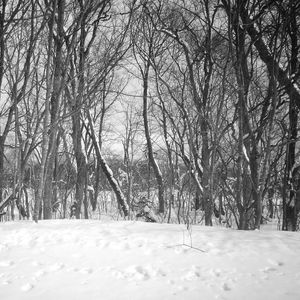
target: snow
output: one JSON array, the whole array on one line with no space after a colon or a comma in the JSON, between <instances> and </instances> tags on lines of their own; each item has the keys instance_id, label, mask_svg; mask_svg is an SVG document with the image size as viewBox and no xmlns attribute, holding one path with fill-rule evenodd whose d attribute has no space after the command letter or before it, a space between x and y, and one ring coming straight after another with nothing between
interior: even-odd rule
<instances>
[{"instance_id":1,"label":"snow","mask_svg":"<svg viewBox=\"0 0 300 300\"><path fill-rule=\"evenodd\" d=\"M195 299L273 299L300 299L300 233L276 231L273 227L259 231L239 231L218 227L205 227L193 225L188 232L185 225L148 223L130 221L86 220L48 220L36 224L30 221L0 223L0 299L31 299Z\"/></svg>"},{"instance_id":2,"label":"snow","mask_svg":"<svg viewBox=\"0 0 300 300\"><path fill-rule=\"evenodd\" d=\"M250 162L249 157L248 157L246 148L244 144L243 145L243 151L245 158L248 163Z\"/></svg>"}]
</instances>

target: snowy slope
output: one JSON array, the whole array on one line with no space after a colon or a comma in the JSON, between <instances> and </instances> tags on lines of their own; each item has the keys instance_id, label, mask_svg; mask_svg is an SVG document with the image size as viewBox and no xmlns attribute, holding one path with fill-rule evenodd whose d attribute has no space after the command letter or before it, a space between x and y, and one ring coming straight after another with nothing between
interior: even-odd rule
<instances>
[{"instance_id":1,"label":"snowy slope","mask_svg":"<svg viewBox=\"0 0 300 300\"><path fill-rule=\"evenodd\" d=\"M183 225L155 224L125 221L117 222L109 222L74 220L53 220L36 223L30 222L22 222L0 223L0 299L44 299L105 299L240 299L244 300L251 299L300 299L300 233L272 231L254 231L244 232L215 227L211 228L193 226L189 233ZM183 245L192 243L193 248Z\"/></svg>"}]
</instances>

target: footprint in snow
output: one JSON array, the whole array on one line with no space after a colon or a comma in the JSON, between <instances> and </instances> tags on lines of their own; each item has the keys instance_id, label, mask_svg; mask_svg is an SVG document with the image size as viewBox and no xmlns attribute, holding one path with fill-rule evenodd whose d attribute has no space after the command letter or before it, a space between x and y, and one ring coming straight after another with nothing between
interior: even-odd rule
<instances>
[{"instance_id":1,"label":"footprint in snow","mask_svg":"<svg viewBox=\"0 0 300 300\"><path fill-rule=\"evenodd\" d=\"M260 269L261 272L266 273L276 272L277 271L277 267L280 267L284 265L284 263L283 262L271 259L268 259L267 262L271 265L269 266L264 267L266 268Z\"/></svg>"},{"instance_id":2,"label":"footprint in snow","mask_svg":"<svg viewBox=\"0 0 300 300\"><path fill-rule=\"evenodd\" d=\"M5 244L0 244L0 252L6 250L8 250L8 246Z\"/></svg>"},{"instance_id":3,"label":"footprint in snow","mask_svg":"<svg viewBox=\"0 0 300 300\"><path fill-rule=\"evenodd\" d=\"M178 286L177 289L180 293L181 292L188 291L188 287L184 286Z\"/></svg>"},{"instance_id":4,"label":"footprint in snow","mask_svg":"<svg viewBox=\"0 0 300 300\"><path fill-rule=\"evenodd\" d=\"M167 280L167 284L172 285L176 284L175 283L175 281L171 279L169 280Z\"/></svg>"},{"instance_id":5,"label":"footprint in snow","mask_svg":"<svg viewBox=\"0 0 300 300\"><path fill-rule=\"evenodd\" d=\"M112 272L113 276L114 276L119 279L126 279L130 281L140 281L147 280L151 278L162 277L166 276L165 272L158 268L151 266L145 266L147 267L132 265L127 268L123 271L117 270L113 270Z\"/></svg>"},{"instance_id":6,"label":"footprint in snow","mask_svg":"<svg viewBox=\"0 0 300 300\"><path fill-rule=\"evenodd\" d=\"M262 269L259 270L264 273L268 273L277 271L277 269L273 267L267 266L269 267L266 267Z\"/></svg>"},{"instance_id":7,"label":"footprint in snow","mask_svg":"<svg viewBox=\"0 0 300 300\"><path fill-rule=\"evenodd\" d=\"M104 240L98 240L100 241L96 241L96 247L100 249L108 248L110 245L110 243Z\"/></svg>"},{"instance_id":8,"label":"footprint in snow","mask_svg":"<svg viewBox=\"0 0 300 300\"><path fill-rule=\"evenodd\" d=\"M12 283L10 280L4 280L3 282L2 280L2 285L8 285Z\"/></svg>"},{"instance_id":9,"label":"footprint in snow","mask_svg":"<svg viewBox=\"0 0 300 300\"><path fill-rule=\"evenodd\" d=\"M126 276L128 279L135 280L146 280L150 278L150 276L147 270L140 266L129 266L125 271Z\"/></svg>"},{"instance_id":10,"label":"footprint in snow","mask_svg":"<svg viewBox=\"0 0 300 300\"><path fill-rule=\"evenodd\" d=\"M32 263L32 266L37 267L39 267L43 264L41 262L37 261L32 261L31 265Z\"/></svg>"},{"instance_id":11,"label":"footprint in snow","mask_svg":"<svg viewBox=\"0 0 300 300\"><path fill-rule=\"evenodd\" d=\"M177 254L179 255L187 253L189 249L188 250L187 246L181 245L176 245L176 247L174 247L174 251L176 255ZM171 248L167 246L166 248Z\"/></svg>"},{"instance_id":12,"label":"footprint in snow","mask_svg":"<svg viewBox=\"0 0 300 300\"><path fill-rule=\"evenodd\" d=\"M191 281L199 279L201 276L202 275L198 272L196 271L191 271L187 272L184 276L181 277L182 280L187 281Z\"/></svg>"},{"instance_id":13,"label":"footprint in snow","mask_svg":"<svg viewBox=\"0 0 300 300\"><path fill-rule=\"evenodd\" d=\"M199 279L201 276L201 272L200 268L196 267L198 266L193 266L191 269L186 272L186 274L181 277L182 280L187 281L193 281Z\"/></svg>"},{"instance_id":14,"label":"footprint in snow","mask_svg":"<svg viewBox=\"0 0 300 300\"><path fill-rule=\"evenodd\" d=\"M222 288L224 291L230 291L231 289L229 285L227 284L229 283L223 283Z\"/></svg>"},{"instance_id":15,"label":"footprint in snow","mask_svg":"<svg viewBox=\"0 0 300 300\"><path fill-rule=\"evenodd\" d=\"M268 263L269 263L274 266L282 266L285 264L283 262L274 260L272 259L268 259Z\"/></svg>"},{"instance_id":16,"label":"footprint in snow","mask_svg":"<svg viewBox=\"0 0 300 300\"><path fill-rule=\"evenodd\" d=\"M9 267L15 264L14 263L13 261L12 261L0 261L0 267Z\"/></svg>"},{"instance_id":17,"label":"footprint in snow","mask_svg":"<svg viewBox=\"0 0 300 300\"><path fill-rule=\"evenodd\" d=\"M55 272L60 270L64 268L64 264L60 263L56 263L56 264L51 265L48 267L48 271L51 272Z\"/></svg>"},{"instance_id":18,"label":"footprint in snow","mask_svg":"<svg viewBox=\"0 0 300 300\"><path fill-rule=\"evenodd\" d=\"M93 273L93 269L91 268L86 268L78 270L79 273L86 274L92 274Z\"/></svg>"},{"instance_id":19,"label":"footprint in snow","mask_svg":"<svg viewBox=\"0 0 300 300\"><path fill-rule=\"evenodd\" d=\"M38 279L47 273L45 272L47 271L42 270L40 270L34 273L34 279Z\"/></svg>"},{"instance_id":20,"label":"footprint in snow","mask_svg":"<svg viewBox=\"0 0 300 300\"><path fill-rule=\"evenodd\" d=\"M220 277L222 273L223 272L219 269L211 269L209 273L213 276L216 277Z\"/></svg>"},{"instance_id":21,"label":"footprint in snow","mask_svg":"<svg viewBox=\"0 0 300 300\"><path fill-rule=\"evenodd\" d=\"M32 284L28 283L27 283L23 285L22 284L21 289L22 291L27 292L34 288L34 286Z\"/></svg>"}]
</instances>

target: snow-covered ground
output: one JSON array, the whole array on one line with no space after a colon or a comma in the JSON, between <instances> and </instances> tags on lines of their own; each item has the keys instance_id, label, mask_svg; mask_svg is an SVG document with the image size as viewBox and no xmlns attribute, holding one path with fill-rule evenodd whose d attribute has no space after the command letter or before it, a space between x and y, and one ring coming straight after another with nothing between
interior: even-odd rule
<instances>
[{"instance_id":1,"label":"snow-covered ground","mask_svg":"<svg viewBox=\"0 0 300 300\"><path fill-rule=\"evenodd\" d=\"M218 227L211 228L194 226L188 232L184 225L157 224L127 221L112 222L106 221L64 220L34 222L14 222L0 223L0 299L44 300L51 299L102 299L144 299L239 299L244 300L273 299L300 299L300 233L267 230L242 232Z\"/></svg>"}]
</instances>

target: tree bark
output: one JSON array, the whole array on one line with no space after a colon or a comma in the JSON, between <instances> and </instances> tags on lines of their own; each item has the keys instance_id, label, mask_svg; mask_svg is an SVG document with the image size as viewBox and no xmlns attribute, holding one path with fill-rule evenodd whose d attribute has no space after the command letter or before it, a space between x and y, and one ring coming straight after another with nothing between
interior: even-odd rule
<instances>
[{"instance_id":1,"label":"tree bark","mask_svg":"<svg viewBox=\"0 0 300 300\"><path fill-rule=\"evenodd\" d=\"M57 149L57 142L58 126L57 121L59 114L60 99L61 95L62 87L64 79L63 74L63 58L62 60L64 35L63 30L64 22L65 0L55 0L53 4L53 13L57 14L57 19L52 20L49 25L53 30L54 23L50 24L56 20L57 24L57 35L55 39L55 51L54 64L53 87L47 87L51 88L50 111L50 121L51 125L49 129L49 141L48 152L45 169L45 183L43 197L43 211L44 219L52 219L53 189L53 178L54 174L55 160Z\"/></svg>"},{"instance_id":2,"label":"tree bark","mask_svg":"<svg viewBox=\"0 0 300 300\"><path fill-rule=\"evenodd\" d=\"M296 231L298 215L296 205L297 200L295 188L293 185L293 179L291 175L296 166L295 167L296 159L296 145L298 137L298 117L300 105L299 102L299 97L300 89L296 90L291 87L288 92L290 100L289 105L289 129L287 143L286 167L284 179L284 184L286 191L284 192L283 207L283 220L282 229ZM289 23L290 28L289 33L291 40L291 64L289 78L293 77L298 70L298 55L299 51L297 29L296 8L291 0L289 9L290 25Z\"/></svg>"},{"instance_id":3,"label":"tree bark","mask_svg":"<svg viewBox=\"0 0 300 300\"><path fill-rule=\"evenodd\" d=\"M148 115L148 81L150 65L150 59L149 57L145 67L143 79L143 117L145 137L146 137L148 155L149 163L153 169L155 176L157 184L158 190L159 212L160 213L164 213L165 208L163 207L165 206L164 199L164 186L161 172L159 167L154 156L152 143L149 126Z\"/></svg>"},{"instance_id":4,"label":"tree bark","mask_svg":"<svg viewBox=\"0 0 300 300\"><path fill-rule=\"evenodd\" d=\"M80 218L81 207L86 198L86 188L87 166L87 162L82 146L82 131L83 129L81 117L83 106L83 97L85 85L85 62L86 60L85 43L87 31L86 30L86 16L84 12L84 8L81 3L81 10L80 14L81 20L80 25L79 48L79 56L78 79L78 86L77 93L73 110L72 118L73 126L72 124L73 131L72 135L73 139L74 151L76 161L77 169L76 187L75 198L77 202L76 218ZM84 208L84 217L88 219L88 216Z\"/></svg>"},{"instance_id":5,"label":"tree bark","mask_svg":"<svg viewBox=\"0 0 300 300\"><path fill-rule=\"evenodd\" d=\"M50 72L51 56L53 45L53 30L55 14L55 9L53 9L51 18L49 21L48 46L47 53L46 78L47 90L46 89L45 105L43 125L44 129L42 133L41 156L41 160L39 174L39 181L36 196L34 208L33 219L37 223L41 216L41 208L43 201L45 193L46 174L47 165L46 167L49 147L49 135L48 131L50 119L50 100L52 89L52 81ZM51 179L51 186L52 184L52 177ZM53 7L55 8L55 3Z\"/></svg>"}]
</instances>

